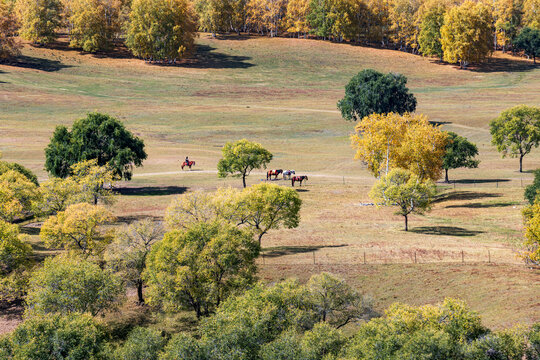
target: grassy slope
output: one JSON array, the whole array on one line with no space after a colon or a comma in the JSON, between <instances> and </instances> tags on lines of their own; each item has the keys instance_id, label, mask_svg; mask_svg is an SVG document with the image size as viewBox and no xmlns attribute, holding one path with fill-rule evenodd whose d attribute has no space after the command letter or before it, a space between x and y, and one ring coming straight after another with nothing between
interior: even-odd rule
<instances>
[{"instance_id":1,"label":"grassy slope","mask_svg":"<svg viewBox=\"0 0 540 360\"><path fill-rule=\"evenodd\" d=\"M86 112L96 110L116 115L147 142L149 157L144 168L136 170L132 194L121 197L115 209L126 221L145 215L161 216L164 208L175 194L198 189L208 190L225 185L239 185L236 179L218 180L213 172L224 142L245 137L262 143L275 154L273 168L293 168L302 173L335 176L311 177L303 197L302 224L298 229L274 231L263 240L268 253L260 276L271 281L282 274L304 276L319 269L297 264L311 264L314 250L319 264L348 264L362 262L363 253L367 252L368 262L381 264L364 267L345 265L335 270L375 296L380 309L395 300L419 303L437 301L448 295L465 298L484 315L488 324L499 326L521 321L538 321L540 288L538 274L518 265L486 265L488 248L495 263L517 263L512 244L520 237L522 193L516 159L501 159L490 144L488 122L502 110L519 103L538 104L540 99L540 69L531 68L530 63L499 54L486 66L472 71L463 71L406 53L322 42L290 39L238 38L216 41L202 35L196 59L181 67L153 67L135 59L98 58L75 51L25 47L25 66L0 66L0 147L6 159L22 162L43 177L43 150L56 124L69 124ZM368 201L367 192L374 179L352 157L348 136L354 125L342 120L335 107L346 83L353 74L366 67L406 74L419 103L418 110L434 120L446 123L445 128L468 137L479 145L482 162L478 170L456 170L450 176L460 179L514 179L500 184L485 182L476 186L458 183L458 193L444 196L428 216L413 218L411 233L401 232L402 220L392 215L392 210L357 206ZM186 154L197 161L197 169L208 171L177 174L179 162ZM421 262L460 262L462 249L475 265L443 264L410 265L416 253ZM525 159L525 169L540 168L540 154L536 152ZM255 184L262 176L255 173L248 181ZM381 265L385 262L399 262L403 265Z\"/></svg>"}]
</instances>

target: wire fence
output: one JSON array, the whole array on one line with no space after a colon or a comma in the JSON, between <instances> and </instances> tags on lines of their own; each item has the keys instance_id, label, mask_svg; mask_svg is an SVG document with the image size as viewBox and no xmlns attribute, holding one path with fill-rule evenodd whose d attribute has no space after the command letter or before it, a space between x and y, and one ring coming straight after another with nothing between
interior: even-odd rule
<instances>
[{"instance_id":1,"label":"wire fence","mask_svg":"<svg viewBox=\"0 0 540 360\"><path fill-rule=\"evenodd\" d=\"M444 263L466 264L475 263L498 264L524 264L523 260L519 255L519 251L508 248L485 248L461 250L425 249L401 249L397 250L375 249L355 250L347 249L347 244L332 250L334 246L326 247L300 247L264 250L257 262L261 265L355 265L382 264L411 264Z\"/></svg>"}]
</instances>

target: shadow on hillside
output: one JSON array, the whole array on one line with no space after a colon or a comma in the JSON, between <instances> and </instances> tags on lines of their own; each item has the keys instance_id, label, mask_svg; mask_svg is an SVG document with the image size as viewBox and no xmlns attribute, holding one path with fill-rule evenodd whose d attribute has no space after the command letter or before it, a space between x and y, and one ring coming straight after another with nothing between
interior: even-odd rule
<instances>
[{"instance_id":1,"label":"shadow on hillside","mask_svg":"<svg viewBox=\"0 0 540 360\"><path fill-rule=\"evenodd\" d=\"M473 203L458 205L450 205L445 207L448 208L476 208L480 209L485 208L492 208L507 207L517 205L519 204L516 202L511 201L507 201L505 202L500 202L484 204L482 203Z\"/></svg>"},{"instance_id":2,"label":"shadow on hillside","mask_svg":"<svg viewBox=\"0 0 540 360\"><path fill-rule=\"evenodd\" d=\"M507 58L493 57L488 59L483 63L470 65L465 69L461 69L464 71L483 73L512 72L520 72L531 71L537 68L532 62L517 58ZM434 58L431 62L441 66L449 66L459 68L459 65L451 63L441 62Z\"/></svg>"},{"instance_id":3,"label":"shadow on hillside","mask_svg":"<svg viewBox=\"0 0 540 360\"><path fill-rule=\"evenodd\" d=\"M249 40L254 38L254 36L246 34L239 34L241 35L230 33L232 34L216 34L215 38L213 39L220 40L241 40L239 41L245 40Z\"/></svg>"},{"instance_id":4,"label":"shadow on hillside","mask_svg":"<svg viewBox=\"0 0 540 360\"><path fill-rule=\"evenodd\" d=\"M511 180L507 179L459 179L461 180L457 180L451 181L451 183L464 184L484 184L509 182Z\"/></svg>"},{"instance_id":5,"label":"shadow on hillside","mask_svg":"<svg viewBox=\"0 0 540 360\"><path fill-rule=\"evenodd\" d=\"M131 195L140 196L156 196L175 195L182 194L186 192L188 188L180 186L146 186L142 187L127 187L115 189L116 192L122 195L131 196Z\"/></svg>"},{"instance_id":6,"label":"shadow on hillside","mask_svg":"<svg viewBox=\"0 0 540 360\"><path fill-rule=\"evenodd\" d=\"M73 67L70 65L64 64L57 60L53 60L49 59L32 57L28 56L21 55L9 62L3 63L5 65L22 68L33 69L48 72L55 72L63 69Z\"/></svg>"},{"instance_id":7,"label":"shadow on hillside","mask_svg":"<svg viewBox=\"0 0 540 360\"><path fill-rule=\"evenodd\" d=\"M324 248L336 248L345 247L349 245L343 244L338 245L330 245L308 246L283 246L277 247L267 248L263 250L265 258L266 257L272 258L289 255L307 253L317 251Z\"/></svg>"},{"instance_id":8,"label":"shadow on hillside","mask_svg":"<svg viewBox=\"0 0 540 360\"><path fill-rule=\"evenodd\" d=\"M214 51L216 48L206 45L196 45L196 51L193 57L186 59L177 66L205 69L203 68L223 69L248 68L254 66L254 64L246 62L252 58L247 56L230 55Z\"/></svg>"},{"instance_id":9,"label":"shadow on hillside","mask_svg":"<svg viewBox=\"0 0 540 360\"><path fill-rule=\"evenodd\" d=\"M298 192L309 192L309 190L307 189L295 189L297 193Z\"/></svg>"},{"instance_id":10,"label":"shadow on hillside","mask_svg":"<svg viewBox=\"0 0 540 360\"><path fill-rule=\"evenodd\" d=\"M491 193L480 192L464 191L455 191L452 192L441 194L436 197L433 202L438 203L446 201L467 200L474 200L484 198L488 198L501 197L501 194Z\"/></svg>"},{"instance_id":11,"label":"shadow on hillside","mask_svg":"<svg viewBox=\"0 0 540 360\"><path fill-rule=\"evenodd\" d=\"M453 236L468 237L475 236L479 234L483 233L483 231L479 231L469 230L464 228L451 226L426 226L422 227L416 227L409 230L410 232L427 235L440 235Z\"/></svg>"},{"instance_id":12,"label":"shadow on hillside","mask_svg":"<svg viewBox=\"0 0 540 360\"><path fill-rule=\"evenodd\" d=\"M24 234L31 235L39 235L41 226L20 226L20 232Z\"/></svg>"}]
</instances>

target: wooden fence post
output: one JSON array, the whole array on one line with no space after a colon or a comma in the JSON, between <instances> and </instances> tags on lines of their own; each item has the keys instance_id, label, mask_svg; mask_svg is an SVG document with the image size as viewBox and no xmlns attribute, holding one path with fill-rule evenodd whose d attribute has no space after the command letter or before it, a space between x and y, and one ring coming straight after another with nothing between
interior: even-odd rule
<instances>
[{"instance_id":1,"label":"wooden fence post","mask_svg":"<svg viewBox=\"0 0 540 360\"><path fill-rule=\"evenodd\" d=\"M462 263L464 263L464 251L463 250L461 251Z\"/></svg>"}]
</instances>

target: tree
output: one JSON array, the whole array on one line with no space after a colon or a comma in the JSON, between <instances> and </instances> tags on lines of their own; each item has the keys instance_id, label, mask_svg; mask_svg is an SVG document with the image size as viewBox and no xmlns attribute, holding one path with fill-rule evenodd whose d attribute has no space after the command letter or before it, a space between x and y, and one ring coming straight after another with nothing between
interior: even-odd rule
<instances>
[{"instance_id":1,"label":"tree","mask_svg":"<svg viewBox=\"0 0 540 360\"><path fill-rule=\"evenodd\" d=\"M402 116L394 113L384 114L373 114L363 118L355 127L356 134L351 136L352 147L356 149L355 158L365 163L373 175L377 177L383 172L387 175L391 168L401 168L410 170L422 180L427 178L436 181L441 174L447 139L446 134L440 130L440 126L432 126L424 115L414 115L406 114Z\"/></svg>"},{"instance_id":2,"label":"tree","mask_svg":"<svg viewBox=\"0 0 540 360\"><path fill-rule=\"evenodd\" d=\"M540 5L540 0L523 0L523 17L522 22L525 27L529 27L533 29L540 30L540 13L538 9Z\"/></svg>"},{"instance_id":3,"label":"tree","mask_svg":"<svg viewBox=\"0 0 540 360\"><path fill-rule=\"evenodd\" d=\"M191 336L187 335L183 333L177 333L172 336L170 340L165 347L159 358L161 360L206 360L202 350L197 340Z\"/></svg>"},{"instance_id":4,"label":"tree","mask_svg":"<svg viewBox=\"0 0 540 360\"><path fill-rule=\"evenodd\" d=\"M111 240L112 235L101 230L102 226L113 221L114 217L110 211L101 206L95 206L85 203L70 205L66 210L48 218L43 224L40 231L40 237L45 242L48 247L56 247L60 246L66 249L81 253L84 257L99 255Z\"/></svg>"},{"instance_id":5,"label":"tree","mask_svg":"<svg viewBox=\"0 0 540 360\"><path fill-rule=\"evenodd\" d=\"M163 237L163 229L161 224L155 222L150 219L146 219L131 224L118 231L116 237L106 250L104 257L109 267L120 273L122 277L137 287L138 303L144 304L143 289L144 283L142 274L146 266L148 255L153 245Z\"/></svg>"},{"instance_id":6,"label":"tree","mask_svg":"<svg viewBox=\"0 0 540 360\"><path fill-rule=\"evenodd\" d=\"M395 214L404 216L405 222L405 231L408 231L408 216L412 213L422 214L430 209L432 199L436 192L435 184L431 180L422 181L415 175L407 170L397 168L392 170L389 174L381 178L372 188L369 195L373 200L387 206L397 206L398 208Z\"/></svg>"},{"instance_id":7,"label":"tree","mask_svg":"<svg viewBox=\"0 0 540 360\"><path fill-rule=\"evenodd\" d=\"M53 42L56 37L56 30L61 25L62 5L60 0L16 0L17 13L21 23L21 27L19 31L20 36L25 39L40 44L47 44Z\"/></svg>"},{"instance_id":8,"label":"tree","mask_svg":"<svg viewBox=\"0 0 540 360\"><path fill-rule=\"evenodd\" d=\"M521 256L527 264L540 265L540 202L535 201L532 205L526 207L523 211L525 230L525 238L523 242L523 249Z\"/></svg>"},{"instance_id":9,"label":"tree","mask_svg":"<svg viewBox=\"0 0 540 360\"><path fill-rule=\"evenodd\" d=\"M522 49L527 56L532 56L534 64L536 64L536 57L540 55L540 30L526 27L527 28L523 28L514 41L514 46L518 49Z\"/></svg>"},{"instance_id":10,"label":"tree","mask_svg":"<svg viewBox=\"0 0 540 360\"><path fill-rule=\"evenodd\" d=\"M277 229L282 226L289 228L295 228L299 226L300 216L301 200L297 192L293 189L272 184L258 184L244 190L237 201L240 201L239 208L236 215L232 213L231 217L235 218L237 225L245 225L255 232L260 246L262 237L271 229Z\"/></svg>"},{"instance_id":11,"label":"tree","mask_svg":"<svg viewBox=\"0 0 540 360\"><path fill-rule=\"evenodd\" d=\"M51 141L45 150L46 161L45 166L46 170L54 176L64 178L72 174L72 166L82 161L96 159L99 166L108 166L112 168L116 177L130 180L133 172L133 166L142 166L142 161L148 157L144 149L144 142L127 130L119 120L108 115L97 113L90 113L85 117L74 122L71 132L65 126L58 126L55 130Z\"/></svg>"},{"instance_id":12,"label":"tree","mask_svg":"<svg viewBox=\"0 0 540 360\"><path fill-rule=\"evenodd\" d=\"M441 29L444 23L444 16L446 12L446 6L441 2L435 2L433 6L429 7L425 13L421 21L418 41L421 54L429 56L438 56L442 62L443 56L443 52L441 42Z\"/></svg>"},{"instance_id":13,"label":"tree","mask_svg":"<svg viewBox=\"0 0 540 360\"><path fill-rule=\"evenodd\" d=\"M336 277L331 274L323 272L319 274L311 276L306 285L310 295L310 301L313 303L315 312L318 316L319 321L328 323L338 329L353 321L360 319L364 316L372 313L370 298L363 297L354 290L343 280Z\"/></svg>"},{"instance_id":14,"label":"tree","mask_svg":"<svg viewBox=\"0 0 540 360\"><path fill-rule=\"evenodd\" d=\"M253 169L263 168L266 169L267 164L272 160L273 156L269 151L263 148L261 144L260 144L244 139L234 142L227 142L222 150L223 157L218 163L218 177L226 177L230 174L235 177L242 177L244 189L246 186L246 176L248 176Z\"/></svg>"},{"instance_id":15,"label":"tree","mask_svg":"<svg viewBox=\"0 0 540 360\"><path fill-rule=\"evenodd\" d=\"M234 15L234 11L233 4L228 0L197 0L195 3L195 8L197 12L199 20L199 29L206 31L211 32L213 37L215 37L216 33L222 31L229 31L232 26L232 19Z\"/></svg>"},{"instance_id":16,"label":"tree","mask_svg":"<svg viewBox=\"0 0 540 360\"><path fill-rule=\"evenodd\" d=\"M534 178L533 183L525 188L524 196L526 200L531 204L529 205L533 205L536 199L539 194L540 186L540 169L534 171Z\"/></svg>"},{"instance_id":17,"label":"tree","mask_svg":"<svg viewBox=\"0 0 540 360\"><path fill-rule=\"evenodd\" d=\"M190 1L184 0L134 0L132 4L126 36L126 44L135 56L160 60L175 60L189 54L194 48L194 39L196 35L197 21L195 12Z\"/></svg>"},{"instance_id":18,"label":"tree","mask_svg":"<svg viewBox=\"0 0 540 360\"><path fill-rule=\"evenodd\" d=\"M71 11L69 19L71 24L70 39L70 46L83 49L88 52L94 52L111 49L114 38L120 30L121 23L119 19L122 5L122 0L73 0L71 3Z\"/></svg>"},{"instance_id":19,"label":"tree","mask_svg":"<svg viewBox=\"0 0 540 360\"><path fill-rule=\"evenodd\" d=\"M449 183L448 170L464 167L469 168L477 168L480 161L474 159L478 154L478 150L476 145L470 142L465 138L458 135L452 132L447 132L448 136L448 141L446 146L446 150L443 161L443 169L445 169L445 182Z\"/></svg>"},{"instance_id":20,"label":"tree","mask_svg":"<svg viewBox=\"0 0 540 360\"><path fill-rule=\"evenodd\" d=\"M490 130L492 137L492 144L497 146L497 150L502 153L503 158L507 156L514 157L519 157L519 171L523 173L523 168L522 163L524 156L531 152L532 149L538 147L540 143L540 107L531 107L524 105L519 105L504 111L495 119L490 122Z\"/></svg>"},{"instance_id":21,"label":"tree","mask_svg":"<svg viewBox=\"0 0 540 360\"><path fill-rule=\"evenodd\" d=\"M451 8L445 15L444 24L441 29L441 42L444 55L443 58L447 62L460 64L460 68L464 68L468 62L482 62L492 51L492 19L489 8L481 2L476 3L471 1L466 1L462 5Z\"/></svg>"},{"instance_id":22,"label":"tree","mask_svg":"<svg viewBox=\"0 0 540 360\"><path fill-rule=\"evenodd\" d=\"M0 219L11 222L18 218L22 218L26 215L30 214L39 199L39 193L36 185L20 173L14 170L9 170L0 175Z\"/></svg>"},{"instance_id":23,"label":"tree","mask_svg":"<svg viewBox=\"0 0 540 360\"><path fill-rule=\"evenodd\" d=\"M209 314L225 299L230 295L240 291L254 282L256 269L255 260L259 254L260 248L250 233L238 229L232 226L215 222L196 224L184 231L175 230L168 232L162 240L154 245L148 259L147 269L144 277L149 287L149 294L148 299L151 304L162 304L166 309L175 310L183 308L192 308L198 317Z\"/></svg>"},{"instance_id":24,"label":"tree","mask_svg":"<svg viewBox=\"0 0 540 360\"><path fill-rule=\"evenodd\" d=\"M304 37L310 30L308 22L308 16L310 8L310 0L290 0L287 4L286 19L285 17L286 25L286 31L291 34L296 34L299 38L303 33Z\"/></svg>"},{"instance_id":25,"label":"tree","mask_svg":"<svg viewBox=\"0 0 540 360\"><path fill-rule=\"evenodd\" d=\"M17 225L10 224L4 221L0 220L0 301L12 301L21 298L26 291L27 279L26 271L30 262L30 257L32 253L32 249L26 242L25 236L21 235Z\"/></svg>"},{"instance_id":26,"label":"tree","mask_svg":"<svg viewBox=\"0 0 540 360\"><path fill-rule=\"evenodd\" d=\"M119 360L154 360L163 359L158 355L166 343L166 340L159 331L153 329L138 327L131 331L125 343L115 351L115 355L114 359Z\"/></svg>"},{"instance_id":27,"label":"tree","mask_svg":"<svg viewBox=\"0 0 540 360\"><path fill-rule=\"evenodd\" d=\"M308 360L320 360L336 358L337 357L346 341L345 335L338 330L325 323L318 323L313 328L305 333L301 341L302 358Z\"/></svg>"},{"instance_id":28,"label":"tree","mask_svg":"<svg viewBox=\"0 0 540 360\"><path fill-rule=\"evenodd\" d=\"M99 167L97 158L92 160L82 161L71 166L71 177L78 186L79 188L79 200L97 205L99 200L105 204L110 204L114 201L112 187L113 189L116 181L114 169L110 165L100 166Z\"/></svg>"},{"instance_id":29,"label":"tree","mask_svg":"<svg viewBox=\"0 0 540 360\"><path fill-rule=\"evenodd\" d=\"M37 207L40 214L50 215L54 215L61 211L65 211L68 206L78 203L82 201L81 196L82 189L76 181L71 176L65 179L59 178L53 178L45 182L39 187L40 197L40 201L37 203Z\"/></svg>"},{"instance_id":30,"label":"tree","mask_svg":"<svg viewBox=\"0 0 540 360\"><path fill-rule=\"evenodd\" d=\"M16 38L19 25L16 18L12 2L6 0L2 0L0 3L0 60L8 59L19 54L21 46L20 42Z\"/></svg>"},{"instance_id":31,"label":"tree","mask_svg":"<svg viewBox=\"0 0 540 360\"><path fill-rule=\"evenodd\" d=\"M17 172L23 176L28 180L34 184L34 185L39 186L39 183L36 175L31 171L25 167L17 163L13 163L4 161L0 161L0 175L1 175L11 170ZM1 153L0 156L1 158Z\"/></svg>"},{"instance_id":32,"label":"tree","mask_svg":"<svg viewBox=\"0 0 540 360\"><path fill-rule=\"evenodd\" d=\"M124 290L119 278L109 271L101 269L98 264L80 258L61 256L45 259L43 267L35 271L30 278L28 294L26 298L27 310L30 314L42 314L59 313L63 314L78 313L89 313L94 316L108 310L114 309L118 304L119 299Z\"/></svg>"},{"instance_id":33,"label":"tree","mask_svg":"<svg viewBox=\"0 0 540 360\"><path fill-rule=\"evenodd\" d=\"M107 358L107 336L103 327L89 314L73 314L65 316L58 314L47 315L28 318L16 328L9 338L9 344L13 360L33 360L56 359L85 360L99 360Z\"/></svg>"},{"instance_id":34,"label":"tree","mask_svg":"<svg viewBox=\"0 0 540 360\"><path fill-rule=\"evenodd\" d=\"M344 119L353 121L357 121L373 113L381 114L394 112L400 114L408 112L414 112L416 108L416 98L411 94L406 86L407 80L405 76L393 73L383 74L371 69L366 69L355 75L347 85L345 89L345 97L338 102L338 108L341 112Z\"/></svg>"}]
</instances>

